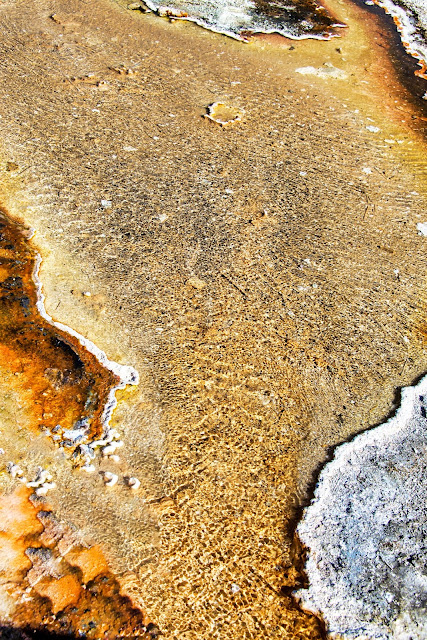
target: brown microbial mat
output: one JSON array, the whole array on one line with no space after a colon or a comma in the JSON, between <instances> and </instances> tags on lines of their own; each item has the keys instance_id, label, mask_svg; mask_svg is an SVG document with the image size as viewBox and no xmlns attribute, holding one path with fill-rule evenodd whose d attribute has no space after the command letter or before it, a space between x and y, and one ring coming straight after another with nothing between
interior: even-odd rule
<instances>
[{"instance_id":1,"label":"brown microbial mat","mask_svg":"<svg viewBox=\"0 0 427 640\"><path fill-rule=\"evenodd\" d=\"M255 0L255 12L268 18L272 27L275 25L279 29L284 23L290 27L300 27L300 34L304 34L304 28L301 29L300 24L304 25L306 31L309 31L310 35L317 35L325 37L329 37L337 33L337 19L323 6L314 0L303 0L288 2L282 0L270 2L272 0Z\"/></svg>"}]
</instances>

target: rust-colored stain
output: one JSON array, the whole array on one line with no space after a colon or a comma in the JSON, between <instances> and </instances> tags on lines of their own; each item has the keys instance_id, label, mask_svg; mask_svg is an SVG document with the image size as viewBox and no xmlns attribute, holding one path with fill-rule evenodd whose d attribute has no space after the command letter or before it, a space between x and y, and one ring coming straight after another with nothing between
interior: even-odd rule
<instances>
[{"instance_id":1,"label":"rust-colored stain","mask_svg":"<svg viewBox=\"0 0 427 640\"><path fill-rule=\"evenodd\" d=\"M14 628L56 633L88 638L157 637L158 630L143 612L134 606L129 598L121 594L121 585L112 573L101 547L87 544L76 531L56 518L46 501L42 501L25 486L21 486L11 493L0 497L0 589L11 610ZM0 208L0 361L31 415L31 424L36 432L41 430L51 434L55 442L66 447L68 443L72 454L75 444L61 440L62 432L84 422L89 425L89 437L96 438L103 430L102 415L110 390L120 381L74 338L51 324L41 315L37 307L37 289L33 276L37 255L29 240L25 228L12 221L5 211Z\"/></svg>"},{"instance_id":2,"label":"rust-colored stain","mask_svg":"<svg viewBox=\"0 0 427 640\"><path fill-rule=\"evenodd\" d=\"M89 639L148 638L157 637L159 631L143 611L133 605L129 597L122 594L120 584L111 571L101 549L87 544L77 532L58 520L48 506L34 497L26 487L20 487L11 494L0 498L1 546L7 552L0 554L0 576L13 603L13 624L15 628L35 629L65 634L70 637L85 637Z\"/></svg>"},{"instance_id":3,"label":"rust-colored stain","mask_svg":"<svg viewBox=\"0 0 427 640\"><path fill-rule=\"evenodd\" d=\"M29 241L23 228L8 217L4 209L0 208L0 360L3 367L13 374L17 387L31 409L34 430L51 430L57 443L61 443L61 432L74 426L82 420L89 425L89 437L97 437L102 431L102 415L110 389L118 383L118 378L100 364L96 357L85 349L76 338L58 329L42 317L37 308L37 291L33 276L36 259L36 252Z\"/></svg>"}]
</instances>

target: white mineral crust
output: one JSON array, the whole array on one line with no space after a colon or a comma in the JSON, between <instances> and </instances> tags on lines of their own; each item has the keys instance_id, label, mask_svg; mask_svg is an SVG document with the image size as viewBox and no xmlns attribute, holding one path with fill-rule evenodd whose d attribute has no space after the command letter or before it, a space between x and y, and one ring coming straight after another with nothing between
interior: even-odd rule
<instances>
[{"instance_id":1,"label":"white mineral crust","mask_svg":"<svg viewBox=\"0 0 427 640\"><path fill-rule=\"evenodd\" d=\"M321 473L312 503L306 510L297 531L303 543L309 549L306 567L310 587L295 593L305 608L321 613L325 620L331 637L348 639L423 640L427 639L427 507L427 376L416 386L403 389L401 405L395 416L383 424L358 436L352 441L338 447L334 458Z\"/></svg>"},{"instance_id":2,"label":"white mineral crust","mask_svg":"<svg viewBox=\"0 0 427 640\"><path fill-rule=\"evenodd\" d=\"M293 24L292 20L277 20L259 10L256 0L170 0L166 3L155 0L146 0L145 4L151 9L164 16L171 15L194 22L199 25L216 32L222 33L237 39L244 39L241 32L247 30L259 33L278 33L293 39L309 38L322 39L326 37L311 30L313 26L308 20L300 20L298 24ZM291 16L294 9L293 4L281 4L282 9L287 8Z\"/></svg>"}]
</instances>

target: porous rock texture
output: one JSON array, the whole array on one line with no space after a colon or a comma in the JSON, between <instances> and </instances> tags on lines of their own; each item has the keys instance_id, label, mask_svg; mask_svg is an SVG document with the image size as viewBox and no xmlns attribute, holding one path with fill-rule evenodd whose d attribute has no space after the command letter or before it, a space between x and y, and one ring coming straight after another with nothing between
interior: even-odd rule
<instances>
[{"instance_id":1,"label":"porous rock texture","mask_svg":"<svg viewBox=\"0 0 427 640\"><path fill-rule=\"evenodd\" d=\"M307 565L310 588L298 592L306 607L322 612L327 621L331 635L348 639L421 640L427 637L427 527L425 498L427 487L426 431L427 377L417 385L403 390L401 406L395 417L338 448L335 458L325 468L320 478L315 497L297 530L302 540L310 549Z\"/></svg>"}]
</instances>

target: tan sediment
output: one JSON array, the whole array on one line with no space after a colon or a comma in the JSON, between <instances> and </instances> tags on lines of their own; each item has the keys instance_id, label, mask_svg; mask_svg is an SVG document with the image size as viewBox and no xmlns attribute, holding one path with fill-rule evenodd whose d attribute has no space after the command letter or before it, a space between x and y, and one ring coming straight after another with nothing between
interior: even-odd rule
<instances>
[{"instance_id":1,"label":"tan sediment","mask_svg":"<svg viewBox=\"0 0 427 640\"><path fill-rule=\"evenodd\" d=\"M319 464L326 460L328 448L385 416L392 405L394 389L412 380L426 365L425 346L414 330L425 320L423 239L415 231L425 202L422 187L422 142L412 126L414 112L375 41L361 23L355 46L351 34L336 41L297 43L288 51L258 41L244 45L182 23L172 24L100 1L92 3L90 15L78 2L46 4L30 1L31 26L18 7L2 8L2 53L10 66L3 78L4 159L29 168L20 175L2 172L3 199L12 213L37 228L35 241L45 257L41 273L51 314L85 335L117 361L135 363L142 377L140 389L122 401L115 416L125 441L120 464L142 481L136 495L120 485L106 491L101 478L72 473L56 458L52 461L59 489L49 497L56 512L100 543L109 562L169 638L322 638L322 622L295 607L288 591L302 580L300 554L293 541L293 525ZM213 126L202 117L213 100L245 110L243 121L228 129ZM326 63L346 71L348 80L299 76L295 68ZM92 73L108 87L68 81ZM117 74L119 65L139 70L135 75ZM24 79L10 73L14 64L23 69ZM48 18L51 12L63 16L61 24Z\"/></svg>"}]
</instances>

